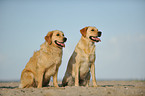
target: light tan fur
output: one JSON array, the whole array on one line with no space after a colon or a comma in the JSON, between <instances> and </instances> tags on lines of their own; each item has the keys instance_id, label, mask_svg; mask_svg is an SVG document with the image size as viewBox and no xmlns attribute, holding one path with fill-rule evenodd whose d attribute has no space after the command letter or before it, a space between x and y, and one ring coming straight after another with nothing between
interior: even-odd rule
<instances>
[{"instance_id":1,"label":"light tan fur","mask_svg":"<svg viewBox=\"0 0 145 96\"><path fill-rule=\"evenodd\" d=\"M101 35L101 31L100 33L96 27L94 27L88 26L90 27L86 27L80 30L80 31L82 35L81 39L80 40L75 48L75 49L68 63L67 69L64 77L62 83L63 86L67 86L65 85L71 86L75 85L76 86L88 86L90 78L90 70L91 72L93 84L94 88L95 87L97 86L96 82L95 73L95 46L94 42L98 42L101 41L98 37L102 36ZM93 39L95 39L94 41L90 39L90 36L96 37Z\"/></svg>"},{"instance_id":2,"label":"light tan fur","mask_svg":"<svg viewBox=\"0 0 145 96\"><path fill-rule=\"evenodd\" d=\"M54 30L54 31L47 32L49 33L45 36L45 41L41 46L40 50L35 52L34 52L33 56L32 56L22 72L21 76L21 80L20 83L19 88L24 88L35 87L40 88L44 86L47 86L50 80L51 76L53 76L53 83L55 87L58 87L57 78L57 76L58 70L62 60L62 47L66 46L64 44L64 43L66 40L63 33L62 32L58 30ZM60 46L54 42L58 42L63 45L61 46ZM58 35L59 33L59 37Z\"/></svg>"}]
</instances>

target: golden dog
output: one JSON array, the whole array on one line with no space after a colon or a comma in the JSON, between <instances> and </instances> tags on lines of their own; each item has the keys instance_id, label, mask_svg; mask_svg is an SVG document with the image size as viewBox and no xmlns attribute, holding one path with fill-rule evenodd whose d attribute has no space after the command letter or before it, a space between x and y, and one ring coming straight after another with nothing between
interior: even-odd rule
<instances>
[{"instance_id":1,"label":"golden dog","mask_svg":"<svg viewBox=\"0 0 145 96\"><path fill-rule=\"evenodd\" d=\"M93 86L95 87L97 86L96 82L95 73L95 63L94 65L95 59L95 46L94 42L98 42L102 41L97 37L100 37L102 32L98 31L99 30L95 27L94 27L88 26L90 27L86 27L80 30L80 31L82 35L82 36L75 49L68 63L67 69L64 77L62 82L62 86L67 86L65 85L71 86L75 85L76 86L88 86L90 78L90 70L91 72L93 82Z\"/></svg>"},{"instance_id":2,"label":"golden dog","mask_svg":"<svg viewBox=\"0 0 145 96\"><path fill-rule=\"evenodd\" d=\"M33 56L32 56L22 72L21 77L21 81L19 87L20 88L24 88L35 87L40 88L44 86L47 86L50 80L50 77L53 76L53 83L55 87L58 87L57 78L57 76L58 70L62 60L62 48L65 47L64 41L65 43L67 39L66 37L65 39L63 32L62 32L58 30L54 30L54 31L47 32L49 33L45 36L45 40L46 40L41 46L40 50L35 52L34 52Z\"/></svg>"}]
</instances>

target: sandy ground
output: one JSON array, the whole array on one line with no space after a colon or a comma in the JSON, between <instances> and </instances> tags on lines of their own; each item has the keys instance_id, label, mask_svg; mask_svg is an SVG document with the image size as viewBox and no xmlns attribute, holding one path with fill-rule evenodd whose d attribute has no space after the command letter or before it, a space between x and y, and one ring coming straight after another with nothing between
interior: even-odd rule
<instances>
[{"instance_id":1,"label":"sandy ground","mask_svg":"<svg viewBox=\"0 0 145 96\"><path fill-rule=\"evenodd\" d=\"M50 82L50 86L49 87L37 88L30 88L20 89L18 88L19 82L0 82L0 96L145 96L145 81L99 81L97 82L98 86L98 87L93 88L91 83L89 87L81 87L83 86L77 87L73 86L69 87L62 87L56 88L52 86L52 82Z\"/></svg>"}]
</instances>

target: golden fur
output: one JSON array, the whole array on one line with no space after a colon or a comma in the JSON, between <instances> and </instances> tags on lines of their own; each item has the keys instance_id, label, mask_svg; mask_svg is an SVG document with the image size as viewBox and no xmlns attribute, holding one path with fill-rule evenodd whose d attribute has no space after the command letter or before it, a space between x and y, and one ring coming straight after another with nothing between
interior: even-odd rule
<instances>
[{"instance_id":1,"label":"golden fur","mask_svg":"<svg viewBox=\"0 0 145 96\"><path fill-rule=\"evenodd\" d=\"M67 69L64 77L62 83L63 86L73 86L73 85L77 86L81 85L79 86L88 86L90 78L90 70L91 72L93 82L93 86L95 87L97 86L96 82L95 73L95 63L94 65L95 59L95 46L94 42L98 42L102 41L97 37L100 37L101 35L101 31L100 33L96 27L94 27L88 26L90 27L86 27L80 30L80 31L82 35L81 39L80 40L75 48L75 49L68 63Z\"/></svg>"},{"instance_id":2,"label":"golden fur","mask_svg":"<svg viewBox=\"0 0 145 96\"><path fill-rule=\"evenodd\" d=\"M22 72L21 77L21 81L19 87L20 88L24 88L35 87L40 88L44 86L48 85L49 81L50 81L50 77L53 76L53 83L55 87L58 87L57 78L57 76L58 70L62 60L62 47L65 47L64 43L66 40L63 33L62 32L58 30L54 30L54 31L47 32L49 33L45 36L45 40L46 40L41 46L40 50L35 52L34 52L33 56L32 56Z\"/></svg>"}]
</instances>

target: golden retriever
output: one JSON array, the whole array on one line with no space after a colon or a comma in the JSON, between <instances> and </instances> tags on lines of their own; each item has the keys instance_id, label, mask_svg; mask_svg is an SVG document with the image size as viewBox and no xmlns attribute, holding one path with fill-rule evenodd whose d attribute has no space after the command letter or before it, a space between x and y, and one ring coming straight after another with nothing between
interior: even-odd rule
<instances>
[{"instance_id":1,"label":"golden retriever","mask_svg":"<svg viewBox=\"0 0 145 96\"><path fill-rule=\"evenodd\" d=\"M80 30L80 31L82 35L81 39L80 40L75 48L75 49L68 63L67 69L64 77L62 82L62 86L73 86L73 85L77 86L81 85L79 86L88 86L90 78L90 72L91 70L92 79L94 88L95 87L97 86L96 82L95 73L95 63L94 65L95 59L95 44L93 43L102 41L97 37L100 37L102 32L98 31L99 30L95 27L87 26L89 27L86 27Z\"/></svg>"},{"instance_id":2,"label":"golden retriever","mask_svg":"<svg viewBox=\"0 0 145 96\"><path fill-rule=\"evenodd\" d=\"M65 43L67 39L66 36L65 38L63 32L58 30L54 30L54 31L47 32L49 33L45 36L45 41L41 46L40 50L35 52L34 52L33 56L32 56L22 72L21 76L21 80L20 83L19 88L24 88L35 87L40 88L44 86L47 86L50 80L50 77L53 76L53 85L56 87L58 87L57 78L58 70L62 60L62 48L65 47L64 41Z\"/></svg>"}]
</instances>

